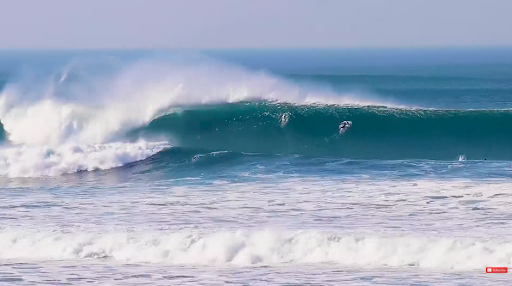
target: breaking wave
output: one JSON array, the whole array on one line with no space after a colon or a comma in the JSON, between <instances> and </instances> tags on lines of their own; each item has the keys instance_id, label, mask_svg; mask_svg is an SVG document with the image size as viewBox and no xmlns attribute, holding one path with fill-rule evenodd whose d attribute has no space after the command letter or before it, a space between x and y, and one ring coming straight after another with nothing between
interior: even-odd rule
<instances>
[{"instance_id":1,"label":"breaking wave","mask_svg":"<svg viewBox=\"0 0 512 286\"><path fill-rule=\"evenodd\" d=\"M490 265L512 266L512 243L504 241L452 238L408 237L409 236L389 237L366 235L347 235L310 231L284 232L267 230L257 231L221 231L204 233L189 231L147 234L127 233L99 234L44 232L8 230L0 230L0 259L19 259L37 261L58 260L105 259L123 262L165 263L175 265L236 265L333 264L349 267L411 267L462 270L482 269Z\"/></svg>"},{"instance_id":2,"label":"breaking wave","mask_svg":"<svg viewBox=\"0 0 512 286\"><path fill-rule=\"evenodd\" d=\"M131 152L118 152L122 149L132 150L136 141L176 142L173 138L160 133L151 137L127 138L126 134L134 129L143 127L166 114L179 114L182 107L212 105L246 101L283 102L298 104L326 103L337 104L374 104L376 102L356 94L338 94L322 89L297 85L265 73L252 72L239 67L204 59L195 59L190 61L160 58L146 58L104 68L106 64L96 65L78 61L52 71L51 76L45 76L47 69L40 75L23 77L9 83L0 91L0 120L3 129L0 136L5 145L0 152L0 174L14 176L25 176L56 175L72 171L114 167L132 160L142 160L158 151L153 148ZM73 163L79 154L68 150L80 150L82 164Z\"/></svg>"},{"instance_id":3,"label":"breaking wave","mask_svg":"<svg viewBox=\"0 0 512 286\"><path fill-rule=\"evenodd\" d=\"M27 90L26 84L18 84L9 85L4 88L0 97L0 119L11 142L15 144L42 145L58 146L63 143L90 144L102 143L116 139L124 131L147 124L152 120L181 106L187 106L229 103L245 101L266 101L305 104L317 103L324 104L375 104L374 101L364 99L356 94L341 95L326 91L298 86L267 74L250 72L240 68L211 62L204 62L186 65L182 63L170 63L148 60L127 65L120 72L105 75L95 80L81 81L79 73L74 80L50 80ZM65 79L72 76L68 74Z\"/></svg>"},{"instance_id":4,"label":"breaking wave","mask_svg":"<svg viewBox=\"0 0 512 286\"><path fill-rule=\"evenodd\" d=\"M203 58L190 61L160 58L144 58L107 68L103 65L82 64L78 61L59 69L53 70L48 78L46 69L42 75L14 80L2 88L0 95L0 139L4 145L0 151L0 175L15 177L40 176L52 176L84 170L107 169L146 159L164 149L178 146L182 149L294 155L338 157L352 159L389 159L394 160L415 159L454 160L462 153L469 160L481 159L512 160L512 129L506 127L512 124L512 110L437 110L405 107L367 94L351 93L336 93L322 87L294 83L267 73L252 71Z\"/></svg>"}]
</instances>

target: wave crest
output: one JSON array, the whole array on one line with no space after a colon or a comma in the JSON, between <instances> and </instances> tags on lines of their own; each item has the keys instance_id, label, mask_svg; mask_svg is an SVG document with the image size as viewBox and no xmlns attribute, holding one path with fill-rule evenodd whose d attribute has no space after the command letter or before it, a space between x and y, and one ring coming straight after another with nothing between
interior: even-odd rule
<instances>
[{"instance_id":1,"label":"wave crest","mask_svg":"<svg viewBox=\"0 0 512 286\"><path fill-rule=\"evenodd\" d=\"M266 73L252 71L203 58L193 59L144 58L126 62L109 61L97 63L82 62L78 59L48 75L44 68L42 75L34 76L37 72L7 84L0 93L0 121L4 132L0 136L7 138L9 144L16 145L0 151L0 174L11 176L31 176L54 175L82 170L103 169L146 158L158 150L152 147L144 147L123 142L162 140L172 141L172 138L146 138L142 135L137 138L127 138L126 133L135 128L146 126L155 119L167 114L179 113L182 107L246 101L266 101L302 104L320 103L349 104L375 104L372 100L363 98L356 94L341 95L322 89L297 85ZM141 147L136 151L130 150L134 146ZM46 156L50 149L53 156ZM72 152L78 148L84 152Z\"/></svg>"}]
</instances>

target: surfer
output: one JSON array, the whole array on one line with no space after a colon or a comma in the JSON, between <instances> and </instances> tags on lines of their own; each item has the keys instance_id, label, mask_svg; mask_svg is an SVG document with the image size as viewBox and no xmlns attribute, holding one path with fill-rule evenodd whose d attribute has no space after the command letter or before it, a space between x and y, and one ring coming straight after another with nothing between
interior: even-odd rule
<instances>
[{"instance_id":1,"label":"surfer","mask_svg":"<svg viewBox=\"0 0 512 286\"><path fill-rule=\"evenodd\" d=\"M350 121L344 121L340 123L339 128L339 133L342 134L346 132L352 125L352 122Z\"/></svg>"}]
</instances>

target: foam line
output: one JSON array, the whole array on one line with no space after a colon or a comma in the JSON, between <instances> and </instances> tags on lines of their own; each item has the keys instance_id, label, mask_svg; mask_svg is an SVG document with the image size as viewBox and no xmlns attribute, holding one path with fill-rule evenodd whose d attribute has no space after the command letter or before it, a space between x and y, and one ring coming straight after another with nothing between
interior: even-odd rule
<instances>
[{"instance_id":1,"label":"foam line","mask_svg":"<svg viewBox=\"0 0 512 286\"><path fill-rule=\"evenodd\" d=\"M136 234L132 233L100 234L43 232L30 232L4 229L0 231L0 259L51 260L109 259L122 262L164 263L177 265L250 265L314 264L327 263L350 267L411 267L462 270L483 269L488 265L512 266L512 243L469 239L414 237L402 236L398 237L364 236L333 234L314 231L286 232L268 230L249 232L242 231L232 232L221 231L215 232L196 232L186 231L171 233Z\"/></svg>"},{"instance_id":2,"label":"foam line","mask_svg":"<svg viewBox=\"0 0 512 286\"><path fill-rule=\"evenodd\" d=\"M149 142L142 141L134 143L116 143L85 145L77 145L67 144L61 145L56 148L51 148L47 146L30 146L24 145L0 149L0 175L10 177L29 177L56 176L68 173L73 173L79 171L104 170L121 166L127 163L143 160L161 151L166 148L170 147L167 142Z\"/></svg>"}]
</instances>

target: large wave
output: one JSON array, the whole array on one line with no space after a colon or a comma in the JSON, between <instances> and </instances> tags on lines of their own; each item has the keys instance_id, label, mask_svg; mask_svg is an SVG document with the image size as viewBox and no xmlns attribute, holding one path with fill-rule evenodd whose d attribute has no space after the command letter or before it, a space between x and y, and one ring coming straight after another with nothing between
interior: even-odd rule
<instances>
[{"instance_id":1,"label":"large wave","mask_svg":"<svg viewBox=\"0 0 512 286\"><path fill-rule=\"evenodd\" d=\"M12 80L1 90L0 99L1 139L5 146L0 151L0 175L15 177L55 175L83 170L106 169L144 159L172 146L193 150L248 152L340 157L352 159L430 159L455 160L461 155L469 159L512 159L512 129L506 127L512 123L512 110L436 110L405 107L367 94L351 93L339 94L322 87L294 83L267 73L253 71L204 58L195 58L191 60L160 58L144 58L125 62L105 62L91 64L77 60L58 69L45 69L41 75L31 75ZM339 126L342 121L351 121L351 127L340 132Z\"/></svg>"},{"instance_id":2,"label":"large wave","mask_svg":"<svg viewBox=\"0 0 512 286\"><path fill-rule=\"evenodd\" d=\"M244 101L262 101L284 102L300 104L320 103L347 104L375 104L375 101L364 99L357 95L342 95L323 90L301 87L264 73L250 72L241 68L205 60L191 63L148 60L127 64L122 69L107 73L100 73L101 77L83 77L81 69L74 72L66 68L59 77L53 76L48 80L28 89L25 82L8 85L3 91L0 97L0 120L12 143L18 144L58 146L63 143L92 144L107 142L117 138L120 132L135 127L145 125L163 113L172 112L172 107L239 102Z\"/></svg>"},{"instance_id":3,"label":"large wave","mask_svg":"<svg viewBox=\"0 0 512 286\"><path fill-rule=\"evenodd\" d=\"M3 129L2 136L9 145L0 151L1 167L0 173L14 176L45 175L74 172L79 169L109 168L127 160L119 160L116 154L103 151L104 160L113 161L109 163L77 165L64 163L72 153L63 150L80 150L84 161L90 162L89 157L98 155L94 146L112 143L125 144L121 149L130 150L134 141L162 140L176 142L172 137L156 138L158 134L150 138L141 137L127 141L125 136L127 132L146 125L165 114L180 113L180 107L231 103L245 101L283 102L298 104L375 104L376 101L353 94L338 94L322 89L296 85L266 73L256 72L206 59L181 60L162 58L135 59L127 63L93 65L76 60L60 69L51 69L51 75L47 77L48 67L41 76L35 72L15 80L5 86L0 95L0 119ZM144 152L145 156L139 156L139 150L129 154L122 153L123 158L136 158L141 160L155 152ZM56 169L47 165L48 160L54 160L53 166L69 166ZM26 151L44 155L26 156ZM106 150L119 150L119 148L110 148L105 145ZM14 168L21 171L12 172Z\"/></svg>"}]
</instances>

